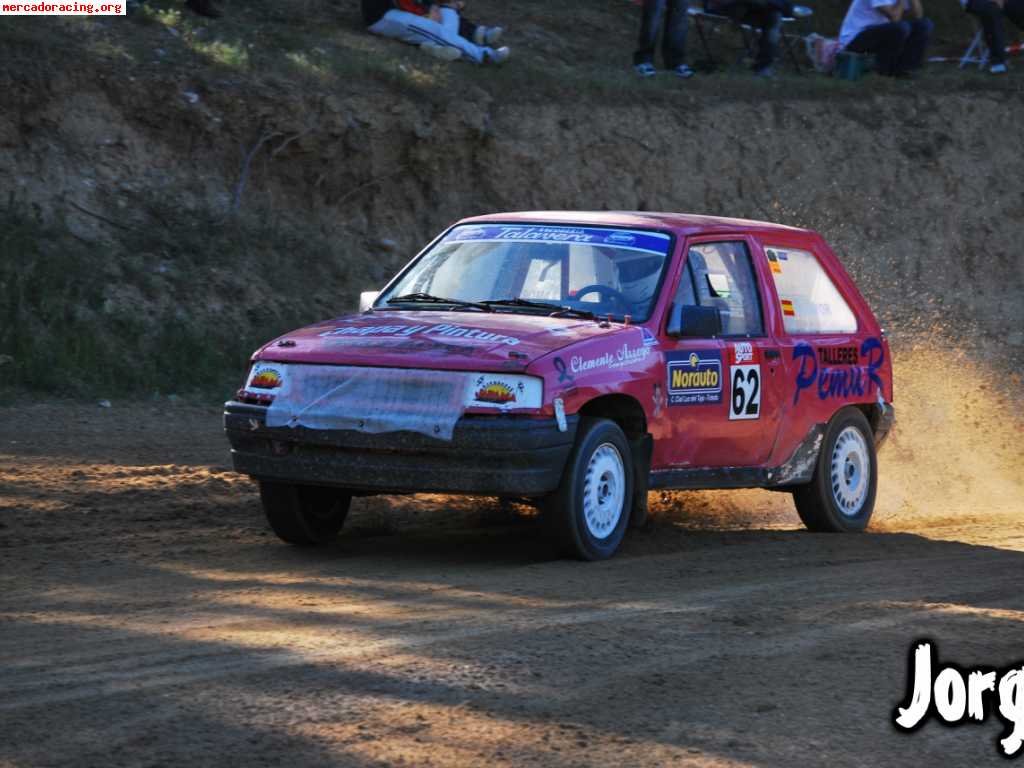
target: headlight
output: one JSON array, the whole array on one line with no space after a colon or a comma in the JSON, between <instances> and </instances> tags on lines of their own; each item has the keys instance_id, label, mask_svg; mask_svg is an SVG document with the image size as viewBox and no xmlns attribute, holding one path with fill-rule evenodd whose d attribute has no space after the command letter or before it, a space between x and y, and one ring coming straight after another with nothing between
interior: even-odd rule
<instances>
[{"instance_id":1,"label":"headlight","mask_svg":"<svg viewBox=\"0 0 1024 768\"><path fill-rule=\"evenodd\" d=\"M498 409L502 410L523 409L540 409L543 401L543 383L541 379L529 376L487 373L472 373L470 377L470 383L466 394L465 405L469 407Z\"/></svg>"}]
</instances>

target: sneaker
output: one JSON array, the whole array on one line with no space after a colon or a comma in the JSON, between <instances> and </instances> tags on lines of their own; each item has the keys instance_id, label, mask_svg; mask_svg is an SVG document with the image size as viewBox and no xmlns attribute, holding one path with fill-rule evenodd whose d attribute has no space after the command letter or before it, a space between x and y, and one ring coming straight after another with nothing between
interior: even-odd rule
<instances>
[{"instance_id":1,"label":"sneaker","mask_svg":"<svg viewBox=\"0 0 1024 768\"><path fill-rule=\"evenodd\" d=\"M813 10L809 7L801 5L794 5L792 11L792 18L805 18L810 16L813 14Z\"/></svg>"},{"instance_id":2,"label":"sneaker","mask_svg":"<svg viewBox=\"0 0 1024 768\"><path fill-rule=\"evenodd\" d=\"M990 73L995 75L1002 74L1006 74L1008 71L1008 67L1004 62L999 64L993 64L989 69Z\"/></svg>"},{"instance_id":3,"label":"sneaker","mask_svg":"<svg viewBox=\"0 0 1024 768\"><path fill-rule=\"evenodd\" d=\"M693 77L695 74L694 70L685 64L681 64L672 70L674 74L681 78L687 79Z\"/></svg>"},{"instance_id":4,"label":"sneaker","mask_svg":"<svg viewBox=\"0 0 1024 768\"><path fill-rule=\"evenodd\" d=\"M637 73L642 77L646 78L656 76L656 70L652 64L648 62L645 62L640 64L636 64L634 68Z\"/></svg>"},{"instance_id":5,"label":"sneaker","mask_svg":"<svg viewBox=\"0 0 1024 768\"><path fill-rule=\"evenodd\" d=\"M427 54L442 61L450 62L460 59L462 54L460 50L451 46L441 45L431 42L423 43L419 46L422 51Z\"/></svg>"},{"instance_id":6,"label":"sneaker","mask_svg":"<svg viewBox=\"0 0 1024 768\"><path fill-rule=\"evenodd\" d=\"M492 47L498 43L503 35L504 31L503 27L490 27L478 26L473 35L473 42L479 46L488 46Z\"/></svg>"},{"instance_id":7,"label":"sneaker","mask_svg":"<svg viewBox=\"0 0 1024 768\"><path fill-rule=\"evenodd\" d=\"M492 64L500 65L504 63L509 59L511 52L509 47L505 46L495 49L488 49L484 60Z\"/></svg>"},{"instance_id":8,"label":"sneaker","mask_svg":"<svg viewBox=\"0 0 1024 768\"><path fill-rule=\"evenodd\" d=\"M776 69L770 65L755 70L754 73L756 77L768 79L774 79L776 76Z\"/></svg>"}]
</instances>

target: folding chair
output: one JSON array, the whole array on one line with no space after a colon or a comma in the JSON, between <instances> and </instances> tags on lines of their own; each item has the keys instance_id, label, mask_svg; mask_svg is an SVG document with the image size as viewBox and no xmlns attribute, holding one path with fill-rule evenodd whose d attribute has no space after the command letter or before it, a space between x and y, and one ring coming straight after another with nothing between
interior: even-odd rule
<instances>
[{"instance_id":1,"label":"folding chair","mask_svg":"<svg viewBox=\"0 0 1024 768\"><path fill-rule=\"evenodd\" d=\"M987 65L989 58L989 51L985 42L983 30L978 28L974 37L961 58L959 64L959 69L964 69L968 64L977 63L979 69L983 68Z\"/></svg>"},{"instance_id":2,"label":"folding chair","mask_svg":"<svg viewBox=\"0 0 1024 768\"><path fill-rule=\"evenodd\" d=\"M741 59L744 55L754 58L758 31L752 25L737 23L732 17L709 13L701 8L689 7L687 13L692 18L707 60L713 65L717 65L717 60L712 51L705 29L706 24L717 25L728 24L737 28L740 33L743 49ZM790 60L797 73L803 72L797 53L802 38L799 34L787 33L786 27L798 20L793 17L784 17L780 42L781 54Z\"/></svg>"}]
</instances>

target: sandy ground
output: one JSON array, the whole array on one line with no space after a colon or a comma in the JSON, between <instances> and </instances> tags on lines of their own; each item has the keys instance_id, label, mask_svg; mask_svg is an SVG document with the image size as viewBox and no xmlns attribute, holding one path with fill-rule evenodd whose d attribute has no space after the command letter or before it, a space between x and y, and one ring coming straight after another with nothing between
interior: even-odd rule
<instances>
[{"instance_id":1,"label":"sandy ground","mask_svg":"<svg viewBox=\"0 0 1024 768\"><path fill-rule=\"evenodd\" d=\"M965 664L1005 665L1024 656L1024 530L1020 491L1019 426L1007 423L983 389L958 397L979 424L967 435L948 429L962 415L953 407L936 409L947 393L904 386L904 420L881 458L882 481L875 530L860 536L813 535L802 531L788 496L764 491L652 495L652 526L631 535L620 557L593 565L551 559L533 518L492 501L425 497L360 500L339 542L321 551L285 547L265 528L252 483L231 473L217 408L117 404L111 409L61 404L28 404L0 411L0 765L679 765L844 765L998 764L996 720L952 730L932 723L913 735L896 734L888 718L903 697L907 652L913 639L928 635L939 643L941 656Z\"/></svg>"}]
</instances>

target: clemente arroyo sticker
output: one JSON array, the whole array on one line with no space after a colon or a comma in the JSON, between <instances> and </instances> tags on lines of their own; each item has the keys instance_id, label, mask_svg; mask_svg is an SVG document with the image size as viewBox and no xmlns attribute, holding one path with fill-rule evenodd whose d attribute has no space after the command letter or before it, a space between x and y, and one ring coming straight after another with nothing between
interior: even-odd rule
<instances>
[{"instance_id":1,"label":"clemente arroyo sticker","mask_svg":"<svg viewBox=\"0 0 1024 768\"><path fill-rule=\"evenodd\" d=\"M947 726L984 721L990 711L994 711L1006 727L997 739L996 748L1002 757L1015 758L1024 753L1024 660L1005 668L981 667L969 670L952 663L939 664L937 647L930 639L920 639L911 644L905 705L896 707L892 713L892 721L898 731L908 733L918 730L930 717Z\"/></svg>"},{"instance_id":2,"label":"clemente arroyo sticker","mask_svg":"<svg viewBox=\"0 0 1024 768\"><path fill-rule=\"evenodd\" d=\"M668 405L673 406L717 404L722 401L722 366L721 353L716 350L695 350L666 353L668 385Z\"/></svg>"}]
</instances>

